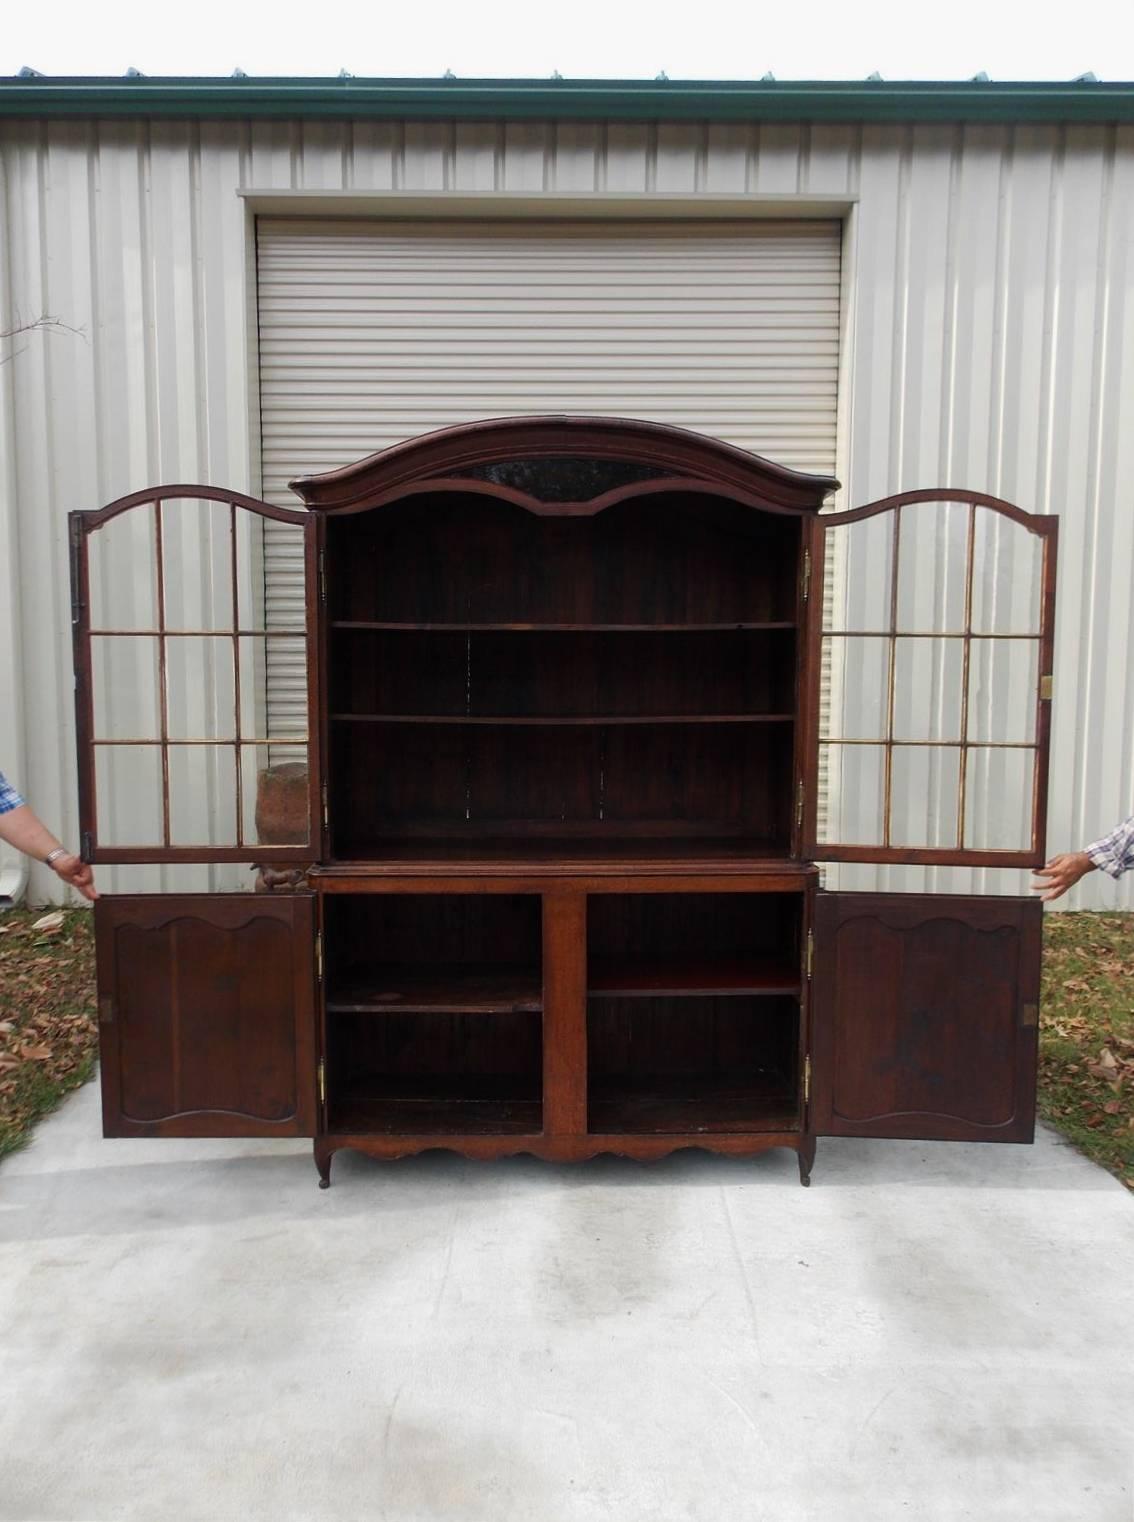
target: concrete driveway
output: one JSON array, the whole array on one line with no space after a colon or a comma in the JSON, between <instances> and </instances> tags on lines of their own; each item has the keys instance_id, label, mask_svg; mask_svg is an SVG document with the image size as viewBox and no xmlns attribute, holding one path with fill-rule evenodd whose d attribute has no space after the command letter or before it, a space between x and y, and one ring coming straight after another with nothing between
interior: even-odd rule
<instances>
[{"instance_id":1,"label":"concrete driveway","mask_svg":"<svg viewBox=\"0 0 1134 1522\"><path fill-rule=\"evenodd\" d=\"M252 1519L417 1522L685 1522L955 1522L1132 1522L1134 1513L1134 1202L1120 1185L1044 1131L1034 1148L821 1141L811 1190L800 1189L793 1154L742 1162L685 1152L653 1166L608 1159L560 1168L527 1159L480 1165L438 1152L390 1166L340 1153L329 1192L318 1191L308 1143L101 1141L94 1084L39 1128L31 1148L0 1166L0 1517L6 1522L248 1522Z\"/></svg>"}]
</instances>

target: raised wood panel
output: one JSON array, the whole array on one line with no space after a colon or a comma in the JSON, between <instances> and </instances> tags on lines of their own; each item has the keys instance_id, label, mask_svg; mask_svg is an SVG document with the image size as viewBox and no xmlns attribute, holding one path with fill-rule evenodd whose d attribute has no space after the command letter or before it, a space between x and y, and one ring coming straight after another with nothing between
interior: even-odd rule
<instances>
[{"instance_id":1,"label":"raised wood panel","mask_svg":"<svg viewBox=\"0 0 1134 1522\"><path fill-rule=\"evenodd\" d=\"M154 1134L192 1136L315 1134L314 894L298 894L276 899L243 895L104 897L95 905L105 1135Z\"/></svg>"},{"instance_id":2,"label":"raised wood panel","mask_svg":"<svg viewBox=\"0 0 1134 1522\"><path fill-rule=\"evenodd\" d=\"M813 1011L813 1126L818 1134L933 1139L1031 1141L1034 1129L1036 1028L1041 954L1041 904L1030 900L893 894L823 893L817 898Z\"/></svg>"}]
</instances>

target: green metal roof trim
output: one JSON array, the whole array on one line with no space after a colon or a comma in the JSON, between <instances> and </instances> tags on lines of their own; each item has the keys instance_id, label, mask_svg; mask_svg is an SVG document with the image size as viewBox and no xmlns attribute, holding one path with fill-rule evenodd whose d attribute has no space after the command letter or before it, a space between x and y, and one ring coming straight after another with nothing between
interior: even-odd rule
<instances>
[{"instance_id":1,"label":"green metal roof trim","mask_svg":"<svg viewBox=\"0 0 1134 1522\"><path fill-rule=\"evenodd\" d=\"M611 119L636 120L894 122L907 121L1134 123L1134 82L894 82L668 81L302 78L34 77L0 80L0 116L34 118L133 116L220 118L292 117L481 120Z\"/></svg>"}]
</instances>

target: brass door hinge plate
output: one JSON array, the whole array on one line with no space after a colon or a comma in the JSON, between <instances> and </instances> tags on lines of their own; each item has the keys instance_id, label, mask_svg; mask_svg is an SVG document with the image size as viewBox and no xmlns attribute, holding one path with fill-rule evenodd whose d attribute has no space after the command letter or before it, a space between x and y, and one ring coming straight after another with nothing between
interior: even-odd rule
<instances>
[{"instance_id":1,"label":"brass door hinge plate","mask_svg":"<svg viewBox=\"0 0 1134 1522\"><path fill-rule=\"evenodd\" d=\"M325 1106L326 1096L325 1067L325 1059L320 1058L317 1069L317 1078L319 1102L321 1106Z\"/></svg>"},{"instance_id":2,"label":"brass door hinge plate","mask_svg":"<svg viewBox=\"0 0 1134 1522\"><path fill-rule=\"evenodd\" d=\"M797 830L802 830L805 801L805 788L802 779L798 782L797 789L796 812L796 826Z\"/></svg>"},{"instance_id":3,"label":"brass door hinge plate","mask_svg":"<svg viewBox=\"0 0 1134 1522\"><path fill-rule=\"evenodd\" d=\"M327 781L323 781L321 789L322 811L323 824L325 829L329 827L329 816L328 785Z\"/></svg>"},{"instance_id":4,"label":"brass door hinge plate","mask_svg":"<svg viewBox=\"0 0 1134 1522\"><path fill-rule=\"evenodd\" d=\"M320 929L316 934L315 948L316 964L316 974L318 983L322 985L324 974L324 956L323 933Z\"/></svg>"},{"instance_id":5,"label":"brass door hinge plate","mask_svg":"<svg viewBox=\"0 0 1134 1522\"><path fill-rule=\"evenodd\" d=\"M807 934L806 955L806 978L810 982L813 972L814 950L814 935L813 931L809 929Z\"/></svg>"},{"instance_id":6,"label":"brass door hinge plate","mask_svg":"<svg viewBox=\"0 0 1134 1522\"><path fill-rule=\"evenodd\" d=\"M327 600L327 590L325 556L325 550L320 548L318 558L319 584L320 602L325 605Z\"/></svg>"},{"instance_id":7,"label":"brass door hinge plate","mask_svg":"<svg viewBox=\"0 0 1134 1522\"><path fill-rule=\"evenodd\" d=\"M811 1088L811 1059L809 1054L805 1057L804 1072L804 1103L809 1105Z\"/></svg>"},{"instance_id":8,"label":"brass door hinge plate","mask_svg":"<svg viewBox=\"0 0 1134 1522\"><path fill-rule=\"evenodd\" d=\"M809 599L809 594L811 575L811 554L809 549L805 549L803 557L802 582L802 600L805 604Z\"/></svg>"},{"instance_id":9,"label":"brass door hinge plate","mask_svg":"<svg viewBox=\"0 0 1134 1522\"><path fill-rule=\"evenodd\" d=\"M1038 1004L1034 1002L1027 1002L1022 1005L1021 1010L1021 1025L1026 1028L1038 1026Z\"/></svg>"},{"instance_id":10,"label":"brass door hinge plate","mask_svg":"<svg viewBox=\"0 0 1134 1522\"><path fill-rule=\"evenodd\" d=\"M1051 701L1053 696L1053 675L1047 674L1040 677L1039 695L1041 701Z\"/></svg>"}]
</instances>

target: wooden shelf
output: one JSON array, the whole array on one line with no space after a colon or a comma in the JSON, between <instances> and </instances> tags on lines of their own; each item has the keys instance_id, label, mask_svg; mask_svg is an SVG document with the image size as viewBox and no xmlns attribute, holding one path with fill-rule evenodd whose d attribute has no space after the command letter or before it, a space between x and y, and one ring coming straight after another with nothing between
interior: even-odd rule
<instances>
[{"instance_id":1,"label":"wooden shelf","mask_svg":"<svg viewBox=\"0 0 1134 1522\"><path fill-rule=\"evenodd\" d=\"M471 1078L443 1079L424 1077L418 1080L377 1080L352 1083L346 1095L329 1094L328 1112L329 1130L343 1134L410 1135L490 1135L540 1134L542 1130L542 1102L519 1089L514 1079Z\"/></svg>"},{"instance_id":2,"label":"wooden shelf","mask_svg":"<svg viewBox=\"0 0 1134 1522\"><path fill-rule=\"evenodd\" d=\"M602 623L434 622L334 620L330 628L337 630L367 630L393 632L474 633L478 632L565 633L665 633L794 630L797 626L795 620L709 623Z\"/></svg>"},{"instance_id":3,"label":"wooden shelf","mask_svg":"<svg viewBox=\"0 0 1134 1522\"><path fill-rule=\"evenodd\" d=\"M334 713L329 716L335 723L362 723L392 725L471 726L496 726L500 727L531 726L555 727L568 726L651 725L792 724L795 717L792 713L753 714L663 714L640 715L620 714L592 715L488 715L356 714Z\"/></svg>"},{"instance_id":4,"label":"wooden shelf","mask_svg":"<svg viewBox=\"0 0 1134 1522\"><path fill-rule=\"evenodd\" d=\"M538 970L520 967L489 967L457 965L420 967L407 965L383 964L349 970L342 981L329 983L326 1005L328 1012L496 1014L501 1013L539 1013L542 1009L542 987Z\"/></svg>"},{"instance_id":5,"label":"wooden shelf","mask_svg":"<svg viewBox=\"0 0 1134 1522\"><path fill-rule=\"evenodd\" d=\"M595 997L771 996L776 995L799 996L801 986L799 969L769 959L742 961L699 961L641 964L595 961L588 970L588 996Z\"/></svg>"},{"instance_id":6,"label":"wooden shelf","mask_svg":"<svg viewBox=\"0 0 1134 1522\"><path fill-rule=\"evenodd\" d=\"M591 1081L588 1104L588 1131L592 1133L682 1134L783 1132L799 1128L799 1101L781 1076L759 1071L750 1075L698 1079L695 1075L644 1077L640 1079Z\"/></svg>"},{"instance_id":7,"label":"wooden shelf","mask_svg":"<svg viewBox=\"0 0 1134 1522\"><path fill-rule=\"evenodd\" d=\"M614 835L609 838L521 835L510 836L416 836L372 838L358 842L357 851L314 869L312 876L346 885L360 878L424 874L510 876L536 873L559 876L613 875L646 871L653 875L767 874L778 880L788 876L799 891L817 874L817 867L791 859L786 848L763 841L705 834L699 837Z\"/></svg>"}]
</instances>

